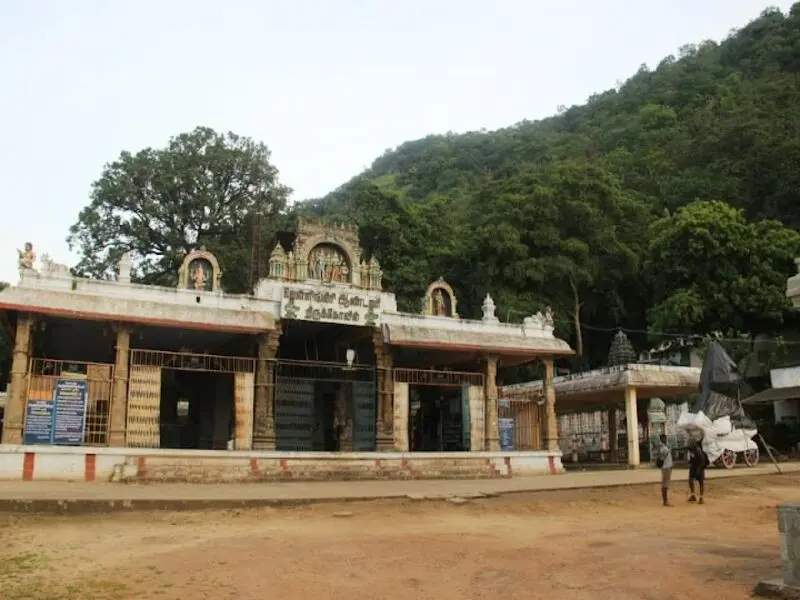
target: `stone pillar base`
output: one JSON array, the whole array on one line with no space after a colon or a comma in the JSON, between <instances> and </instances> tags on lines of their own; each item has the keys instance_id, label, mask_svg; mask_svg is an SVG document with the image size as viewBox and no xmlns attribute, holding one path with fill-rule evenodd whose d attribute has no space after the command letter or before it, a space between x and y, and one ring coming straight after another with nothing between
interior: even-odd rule
<instances>
[{"instance_id":1,"label":"stone pillar base","mask_svg":"<svg viewBox=\"0 0 800 600\"><path fill-rule=\"evenodd\" d=\"M376 451L381 452L390 452L394 451L394 445L393 436L391 432L379 431L376 437Z\"/></svg>"},{"instance_id":2,"label":"stone pillar base","mask_svg":"<svg viewBox=\"0 0 800 600\"><path fill-rule=\"evenodd\" d=\"M126 433L123 429L123 431L111 431L109 434L109 441L108 445L112 447L122 447L126 446Z\"/></svg>"},{"instance_id":3,"label":"stone pillar base","mask_svg":"<svg viewBox=\"0 0 800 600\"><path fill-rule=\"evenodd\" d=\"M275 435L265 434L267 435L258 435L254 436L253 441L253 449L257 451L276 451L276 442Z\"/></svg>"}]
</instances>

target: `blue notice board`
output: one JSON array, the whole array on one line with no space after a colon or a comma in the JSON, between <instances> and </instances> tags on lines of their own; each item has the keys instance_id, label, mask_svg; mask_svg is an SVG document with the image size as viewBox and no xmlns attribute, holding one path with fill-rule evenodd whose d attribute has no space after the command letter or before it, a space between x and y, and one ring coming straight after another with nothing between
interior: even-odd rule
<instances>
[{"instance_id":1,"label":"blue notice board","mask_svg":"<svg viewBox=\"0 0 800 600\"><path fill-rule=\"evenodd\" d=\"M513 418L499 418L499 439L500 449L503 451L514 451L514 428L515 424Z\"/></svg>"},{"instance_id":2,"label":"blue notice board","mask_svg":"<svg viewBox=\"0 0 800 600\"><path fill-rule=\"evenodd\" d=\"M23 437L23 444L28 445L40 445L52 443L53 426L53 399L39 400L35 400L29 399L26 406Z\"/></svg>"},{"instance_id":3,"label":"blue notice board","mask_svg":"<svg viewBox=\"0 0 800 600\"><path fill-rule=\"evenodd\" d=\"M80 445L84 443L88 392L87 381L77 379L58 379L55 386L53 406L52 444L59 445Z\"/></svg>"}]
</instances>

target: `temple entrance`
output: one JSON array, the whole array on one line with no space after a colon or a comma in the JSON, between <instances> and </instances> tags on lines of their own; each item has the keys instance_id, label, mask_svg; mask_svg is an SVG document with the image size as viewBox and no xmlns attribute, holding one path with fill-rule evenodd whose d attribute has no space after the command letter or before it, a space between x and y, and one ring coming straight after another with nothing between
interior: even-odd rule
<instances>
[{"instance_id":1,"label":"temple entrance","mask_svg":"<svg viewBox=\"0 0 800 600\"><path fill-rule=\"evenodd\" d=\"M483 449L485 429L484 424L485 403L483 373L405 368L393 369L395 392L395 419L408 422L408 428L403 437L407 436L407 448L412 452L447 452L478 451Z\"/></svg>"},{"instance_id":2,"label":"temple entrance","mask_svg":"<svg viewBox=\"0 0 800 600\"><path fill-rule=\"evenodd\" d=\"M128 446L147 448L176 448L222 450L228 449L247 450L252 449L255 360L250 358L134 349L131 353L127 416L126 440Z\"/></svg>"},{"instance_id":3,"label":"temple entrance","mask_svg":"<svg viewBox=\"0 0 800 600\"><path fill-rule=\"evenodd\" d=\"M163 369L161 375L160 432L160 448L220 450L232 449L235 436L234 375L226 373L200 372L181 370Z\"/></svg>"},{"instance_id":4,"label":"temple entrance","mask_svg":"<svg viewBox=\"0 0 800 600\"><path fill-rule=\"evenodd\" d=\"M470 429L468 388L421 386L411 386L409 390L410 401L409 408L409 449L413 452L457 452L470 450Z\"/></svg>"},{"instance_id":5,"label":"temple entrance","mask_svg":"<svg viewBox=\"0 0 800 600\"><path fill-rule=\"evenodd\" d=\"M376 381L375 368L371 366L350 366L346 363L327 363L308 361L279 360L276 365L275 396L275 420L276 450L281 451L328 451L337 452L360 451L374 451L376 447Z\"/></svg>"}]
</instances>

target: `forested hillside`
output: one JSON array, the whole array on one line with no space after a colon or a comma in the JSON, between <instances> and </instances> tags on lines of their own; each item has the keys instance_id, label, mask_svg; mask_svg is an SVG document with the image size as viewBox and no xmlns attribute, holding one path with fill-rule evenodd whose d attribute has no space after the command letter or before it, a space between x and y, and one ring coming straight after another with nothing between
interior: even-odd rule
<instances>
[{"instance_id":1,"label":"forested hillside","mask_svg":"<svg viewBox=\"0 0 800 600\"><path fill-rule=\"evenodd\" d=\"M720 43L708 41L684 47L655 66L643 66L619 88L592 95L588 102L541 121L523 122L498 131L435 135L404 144L378 158L368 170L325 198L300 204L298 211L355 220L361 225L363 246L382 261L387 286L398 294L401 306L415 310L429 280L442 275L455 286L463 316L479 316L480 301L488 291L495 298L501 320L518 321L548 303L556 310L558 331L592 364L604 363L613 328L703 334L716 330L732 334L778 331L793 317L784 296L785 280L794 270L793 257L800 254L800 38L800 2L787 14L770 9ZM639 350L653 340L633 335Z\"/></svg>"}]
</instances>

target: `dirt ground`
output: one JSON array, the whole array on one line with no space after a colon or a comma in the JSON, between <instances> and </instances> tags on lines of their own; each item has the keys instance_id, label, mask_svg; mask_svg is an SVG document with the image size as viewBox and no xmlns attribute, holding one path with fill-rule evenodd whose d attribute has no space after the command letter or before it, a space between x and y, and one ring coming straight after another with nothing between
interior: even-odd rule
<instances>
[{"instance_id":1,"label":"dirt ground","mask_svg":"<svg viewBox=\"0 0 800 600\"><path fill-rule=\"evenodd\" d=\"M216 512L163 512L76 516L0 516L0 596L3 600L264 599L408 600L517 599L578 600L604 598L639 600L684 599L688 597L746 599L759 579L779 574L780 564L775 505L800 501L800 476L786 475L711 481L707 505L688 505L683 487L674 491L674 508L662 508L657 487L550 492L474 500L459 505L449 502L391 501Z\"/></svg>"}]
</instances>

